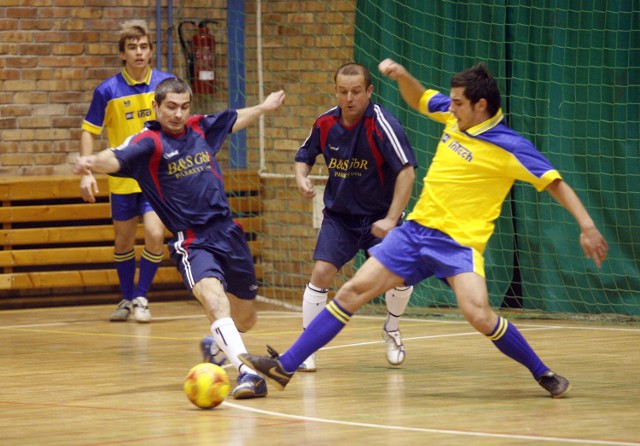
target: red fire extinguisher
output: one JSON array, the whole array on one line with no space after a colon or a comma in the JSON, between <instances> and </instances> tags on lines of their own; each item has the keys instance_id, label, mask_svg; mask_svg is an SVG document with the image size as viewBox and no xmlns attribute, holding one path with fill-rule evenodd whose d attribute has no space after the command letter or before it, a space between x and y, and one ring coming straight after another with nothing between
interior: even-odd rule
<instances>
[{"instance_id":1,"label":"red fire extinguisher","mask_svg":"<svg viewBox=\"0 0 640 446\"><path fill-rule=\"evenodd\" d=\"M198 25L198 33L193 36L194 62L194 70L192 82L192 88L194 93L199 94L213 94L215 77L214 64L215 41L208 28L206 23L217 23L216 21L208 20L203 20Z\"/></svg>"}]
</instances>

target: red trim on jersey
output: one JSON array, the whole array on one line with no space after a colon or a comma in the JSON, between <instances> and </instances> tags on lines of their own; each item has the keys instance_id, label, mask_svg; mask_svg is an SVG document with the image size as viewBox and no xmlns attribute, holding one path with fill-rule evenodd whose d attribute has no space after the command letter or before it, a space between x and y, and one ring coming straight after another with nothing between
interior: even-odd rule
<instances>
[{"instance_id":1,"label":"red trim on jersey","mask_svg":"<svg viewBox=\"0 0 640 446\"><path fill-rule=\"evenodd\" d=\"M384 185L384 177L382 169L382 164L384 163L384 159L377 146L373 137L374 131L381 139L382 135L379 130L375 125L373 118L366 118L364 123L366 131L367 139L373 155L376 162L378 174L382 185Z\"/></svg>"},{"instance_id":2,"label":"red trim on jersey","mask_svg":"<svg viewBox=\"0 0 640 446\"><path fill-rule=\"evenodd\" d=\"M331 128L338 123L340 117L333 115L328 115L321 117L317 120L316 125L320 132L320 150L324 153L325 148L327 139Z\"/></svg>"},{"instance_id":3,"label":"red trim on jersey","mask_svg":"<svg viewBox=\"0 0 640 446\"><path fill-rule=\"evenodd\" d=\"M190 117L189 117L186 123L186 126L189 126L203 138L205 138L205 135L203 130L200 124L200 120L205 116L203 115L194 115Z\"/></svg>"},{"instance_id":4,"label":"red trim on jersey","mask_svg":"<svg viewBox=\"0 0 640 446\"><path fill-rule=\"evenodd\" d=\"M162 157L162 149L163 145L160 136L160 132L156 130L148 130L141 135L151 137L154 141L154 152L149 161L149 171L159 196L162 201L165 201L160 184L158 176L159 168L160 161Z\"/></svg>"},{"instance_id":5,"label":"red trim on jersey","mask_svg":"<svg viewBox=\"0 0 640 446\"><path fill-rule=\"evenodd\" d=\"M186 229L188 230L184 231L185 238L181 245L186 251L188 251L190 246L195 239L196 239L196 235L192 229Z\"/></svg>"}]
</instances>

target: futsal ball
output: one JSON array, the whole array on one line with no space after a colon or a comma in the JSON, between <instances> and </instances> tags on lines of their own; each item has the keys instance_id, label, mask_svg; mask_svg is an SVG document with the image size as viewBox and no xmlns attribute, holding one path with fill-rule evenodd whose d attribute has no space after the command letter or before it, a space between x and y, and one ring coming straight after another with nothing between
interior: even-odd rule
<instances>
[{"instance_id":1,"label":"futsal ball","mask_svg":"<svg viewBox=\"0 0 640 446\"><path fill-rule=\"evenodd\" d=\"M228 376L224 369L217 365L209 363L202 363L193 367L188 373L185 379L183 386L184 391L188 399L196 406L203 409L211 409L221 404L229 393L230 389L230 384Z\"/></svg>"}]
</instances>

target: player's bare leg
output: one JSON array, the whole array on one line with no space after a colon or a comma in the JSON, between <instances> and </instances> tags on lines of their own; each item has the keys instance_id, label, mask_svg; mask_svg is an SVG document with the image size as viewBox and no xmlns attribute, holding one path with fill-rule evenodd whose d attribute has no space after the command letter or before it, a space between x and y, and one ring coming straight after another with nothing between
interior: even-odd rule
<instances>
[{"instance_id":1,"label":"player's bare leg","mask_svg":"<svg viewBox=\"0 0 640 446\"><path fill-rule=\"evenodd\" d=\"M232 308L236 315L243 310L247 310L250 314L241 321L243 328L251 328L255 322L255 307L251 307L247 304L241 304L236 296L226 294L222 284L217 278L210 277L200 280L192 289L193 294L202 305L205 312L211 323L211 330L213 342L209 347L211 357L220 359L218 349L222 351L239 373L237 380L237 386L231 394L237 399L243 399L267 396L267 390L266 383L253 369L241 363L237 356L247 352L241 336L232 317Z\"/></svg>"},{"instance_id":2,"label":"player's bare leg","mask_svg":"<svg viewBox=\"0 0 640 446\"><path fill-rule=\"evenodd\" d=\"M504 318L497 315L489 305L487 288L485 279L479 275L471 272L457 275L447 279L455 294L460 308L466 320L478 331L487 336L502 353L527 367L540 386L549 392L553 398L559 398L565 396L571 388L569 381L565 378L556 374L545 365L515 326Z\"/></svg>"}]
</instances>

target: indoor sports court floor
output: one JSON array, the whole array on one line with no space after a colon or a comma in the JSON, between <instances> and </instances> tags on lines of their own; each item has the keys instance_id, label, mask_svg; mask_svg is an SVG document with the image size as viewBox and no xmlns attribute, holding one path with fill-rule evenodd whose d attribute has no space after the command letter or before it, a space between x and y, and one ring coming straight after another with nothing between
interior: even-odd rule
<instances>
[{"instance_id":1,"label":"indoor sports court floor","mask_svg":"<svg viewBox=\"0 0 640 446\"><path fill-rule=\"evenodd\" d=\"M182 381L188 370L200 361L199 340L208 333L208 323L196 302L151 303L154 320L149 324L107 322L113 305L0 311L0 445L326 445L526 445L640 445L640 326L568 321L513 320L548 365L571 380L574 388L567 399L553 400L539 387L522 367L502 355L484 338L461 320L404 319L402 327L408 357L398 369L387 365L380 333L382 317L357 316L337 338L319 353L318 373L296 374L284 392L271 387L268 398L239 401L230 399L214 410L204 411L192 406L182 392ZM244 338L250 352L264 354L266 342L282 351L300 334L301 314L261 302L258 324ZM227 369L235 381L236 370Z\"/></svg>"}]
</instances>

